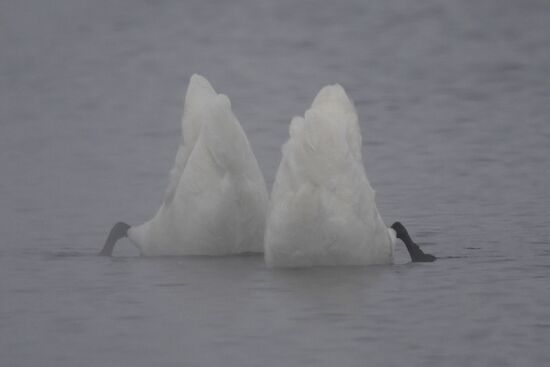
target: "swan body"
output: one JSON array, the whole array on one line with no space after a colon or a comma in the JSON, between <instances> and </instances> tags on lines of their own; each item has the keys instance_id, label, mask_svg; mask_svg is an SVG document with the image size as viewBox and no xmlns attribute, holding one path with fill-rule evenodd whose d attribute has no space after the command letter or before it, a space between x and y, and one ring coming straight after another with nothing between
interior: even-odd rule
<instances>
[{"instance_id":1,"label":"swan body","mask_svg":"<svg viewBox=\"0 0 550 367\"><path fill-rule=\"evenodd\" d=\"M362 140L355 107L339 84L322 88L304 117L295 117L290 123L290 138L283 147L283 155L273 187L264 243L266 264L272 267L296 267L326 265L363 265L392 263L396 236L396 232L384 224L375 204L375 193L368 180L364 169L361 152Z\"/></svg>"},{"instance_id":2,"label":"swan body","mask_svg":"<svg viewBox=\"0 0 550 367\"><path fill-rule=\"evenodd\" d=\"M129 227L126 234L144 256L189 255L223 255L263 251L263 239L268 198L265 182L246 136L232 111L229 99L224 94L218 94L203 76L192 75L185 98L182 125L183 137L171 172L163 204L151 220L141 225Z\"/></svg>"}]
</instances>

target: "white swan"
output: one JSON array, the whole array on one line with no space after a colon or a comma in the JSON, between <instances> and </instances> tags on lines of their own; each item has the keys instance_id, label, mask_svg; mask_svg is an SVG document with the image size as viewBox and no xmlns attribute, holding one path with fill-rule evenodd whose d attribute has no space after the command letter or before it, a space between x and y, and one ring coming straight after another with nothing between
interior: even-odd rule
<instances>
[{"instance_id":1,"label":"white swan","mask_svg":"<svg viewBox=\"0 0 550 367\"><path fill-rule=\"evenodd\" d=\"M267 265L273 267L295 267L321 265L363 265L392 263L397 230L398 238L405 239L406 229L398 222L392 228L387 228L378 212L375 202L375 193L369 183L363 166L361 150L362 142L358 119L353 103L339 84L322 88L304 117L295 117L291 122L289 139L283 147L283 157L277 173L272 193L265 237L265 257ZM408 248L418 247L409 239Z\"/></svg>"},{"instance_id":2,"label":"white swan","mask_svg":"<svg viewBox=\"0 0 550 367\"><path fill-rule=\"evenodd\" d=\"M221 255L263 251L263 239L268 198L265 182L246 136L231 109L230 101L225 95L216 93L208 81L202 76L192 75L185 98L182 126L183 137L170 176L169 183L162 206L151 220L141 225L132 227L122 222L117 223L110 233L101 254L110 256L118 239L127 235L138 248L141 254L147 256L182 255Z\"/></svg>"}]
</instances>

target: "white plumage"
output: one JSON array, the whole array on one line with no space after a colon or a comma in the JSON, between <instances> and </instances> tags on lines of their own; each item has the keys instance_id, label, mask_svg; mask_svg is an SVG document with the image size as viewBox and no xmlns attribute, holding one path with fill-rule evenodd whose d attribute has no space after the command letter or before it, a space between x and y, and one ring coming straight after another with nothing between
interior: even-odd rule
<instances>
[{"instance_id":1,"label":"white plumage","mask_svg":"<svg viewBox=\"0 0 550 367\"><path fill-rule=\"evenodd\" d=\"M290 124L290 137L283 148L283 157L277 173L272 193L265 237L265 256L268 266L291 267L322 265L360 265L392 263L396 232L386 227L380 216L375 203L375 193L368 181L363 165L361 151L361 135L356 112L353 103L340 85L325 86L318 94L304 117L295 117Z\"/></svg>"},{"instance_id":2,"label":"white plumage","mask_svg":"<svg viewBox=\"0 0 550 367\"><path fill-rule=\"evenodd\" d=\"M208 81L202 76L192 75L185 99L182 126L183 137L171 173L163 204L151 221L128 229L128 236L137 246L142 254L148 256L179 255L222 255L249 252L262 252L265 221L268 202L268 195L263 177L246 136L232 111L230 102L226 95L216 93Z\"/></svg>"}]
</instances>

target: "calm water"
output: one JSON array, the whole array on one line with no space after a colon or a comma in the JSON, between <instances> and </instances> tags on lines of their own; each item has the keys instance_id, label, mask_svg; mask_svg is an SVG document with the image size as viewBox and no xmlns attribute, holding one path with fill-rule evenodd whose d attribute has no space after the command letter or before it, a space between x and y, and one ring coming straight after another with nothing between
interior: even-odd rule
<instances>
[{"instance_id":1,"label":"calm water","mask_svg":"<svg viewBox=\"0 0 550 367\"><path fill-rule=\"evenodd\" d=\"M543 366L550 360L550 159L550 5L549 1L400 0L319 2L315 1L162 1L7 0L0 3L0 364L4 366L436 366ZM342 82L356 102L362 123L367 171L386 222L401 219L427 251L443 258L432 264L410 264L403 248L399 247L395 266L277 271L266 269L261 257L142 259L128 241L120 243L114 258L96 257L108 229L117 219L139 224L152 216L160 204L178 143L182 98L191 73L204 73L218 90L230 96L268 182L272 184L291 116L303 113L322 84Z\"/></svg>"}]
</instances>

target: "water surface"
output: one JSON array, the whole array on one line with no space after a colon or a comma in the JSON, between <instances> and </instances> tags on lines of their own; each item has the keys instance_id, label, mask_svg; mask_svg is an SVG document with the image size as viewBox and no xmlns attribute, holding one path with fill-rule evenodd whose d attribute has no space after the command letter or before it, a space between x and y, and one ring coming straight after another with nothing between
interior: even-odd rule
<instances>
[{"instance_id":1,"label":"water surface","mask_svg":"<svg viewBox=\"0 0 550 367\"><path fill-rule=\"evenodd\" d=\"M545 1L358 1L156 1L10 0L0 3L0 364L4 366L365 366L439 365L542 366L550 359L550 237L548 233L550 192L550 5ZM268 270L260 257L144 259L127 241L121 241L113 259L96 257L110 226L119 219L138 225L152 216L161 202L179 140L179 120L187 80L194 71L207 75L217 90L229 95L270 187L273 182L291 116L304 112L321 86L336 82L343 84L354 99L361 119L367 175L376 191L379 209L387 223L402 219L425 250L442 258L433 264L409 264L405 248L398 247L395 266L296 270Z\"/></svg>"}]
</instances>

